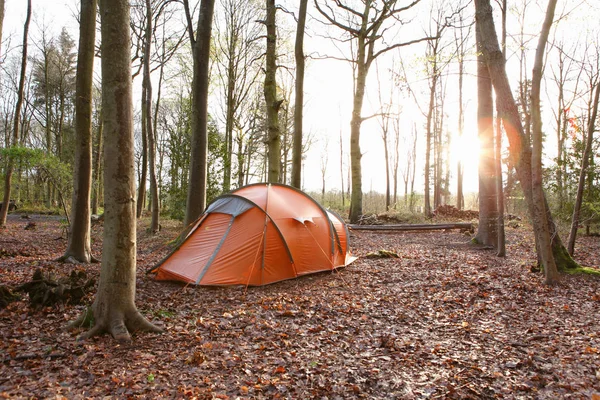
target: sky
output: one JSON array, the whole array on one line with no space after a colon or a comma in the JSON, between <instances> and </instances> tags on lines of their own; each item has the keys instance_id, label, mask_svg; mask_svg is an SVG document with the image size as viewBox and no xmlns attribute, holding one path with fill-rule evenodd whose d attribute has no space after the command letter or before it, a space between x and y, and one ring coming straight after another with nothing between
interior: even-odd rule
<instances>
[{"instance_id":1,"label":"sky","mask_svg":"<svg viewBox=\"0 0 600 400\"><path fill-rule=\"evenodd\" d=\"M307 155L304 170L304 188L308 190L321 190L321 168L323 160L327 158L326 189L340 189L340 131L345 155L343 163L345 171L348 167L349 137L353 87L350 63L331 59L308 59L305 83L305 130L314 137L315 143ZM457 80L451 71L447 81L447 98L445 125L454 137L451 148L452 190L455 194L455 166L459 159L465 164L465 191L477 191L478 144L476 130L476 97L475 66L472 55L466 64L467 72L464 85L465 97L465 131L461 141L456 137L457 115ZM373 118L363 123L361 134L361 148L363 152L363 191L385 192L383 144L377 119ZM77 24L74 17L78 9L78 0L32 0L34 5L34 20L31 31L36 31L44 24L57 33L65 26L77 38ZM409 131L415 125L418 133L418 154L424 154L424 117L421 110L426 108L427 104L422 98L417 102L405 93L397 102L401 105L401 130ZM26 4L25 0L6 0L6 12L2 51L20 44ZM560 24L577 23L578 30L561 29L565 35L578 35L581 30L595 28L589 23L590 15L598 15L598 6L585 0L581 0L576 8L573 2L559 2L559 9L571 6L575 8L568 20ZM418 45L403 49L402 57L406 65L412 66L408 78L415 91L425 93L426 87L422 64L423 47ZM324 54L341 55L339 49L317 35L314 29L306 33L305 50L306 55ZM375 114L379 109L377 70L372 66L368 79L368 87L362 115ZM543 16L544 8L534 2L529 7L526 34L533 39L539 29L539 19ZM514 91L518 70L516 38L510 37L508 67ZM509 16L509 32L515 33L522 1L508 1L512 4ZM390 61L390 56L379 65L385 94L390 86L390 79L384 76ZM423 157L419 157L417 169L417 191L422 193ZM313 17L317 15L312 3L309 7L309 26L316 27ZM419 17L425 20L429 10L424 6ZM535 40L530 40L528 52L535 48ZM345 172L344 185L347 188L347 172ZM549 155L552 150L551 144L548 148ZM409 34L415 34L413 27Z\"/></svg>"}]
</instances>

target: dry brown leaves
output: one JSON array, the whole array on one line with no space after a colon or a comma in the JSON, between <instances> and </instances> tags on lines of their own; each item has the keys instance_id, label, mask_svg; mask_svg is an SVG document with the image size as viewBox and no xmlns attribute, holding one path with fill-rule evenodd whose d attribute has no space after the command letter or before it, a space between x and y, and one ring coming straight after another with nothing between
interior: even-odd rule
<instances>
[{"instance_id":1,"label":"dry brown leaves","mask_svg":"<svg viewBox=\"0 0 600 400\"><path fill-rule=\"evenodd\" d=\"M121 398L384 398L589 398L600 391L600 279L588 276L564 276L557 287L545 287L540 276L529 272L534 259L530 233L523 230L508 230L508 259L498 259L492 252L471 248L463 234L443 232L353 233L353 252L360 256L381 248L396 252L401 258L371 259L359 258L354 264L337 272L315 275L258 288L197 288L153 281L144 271L167 253L166 243L176 235L176 225L151 238L142 223L139 230L137 304L143 313L166 329L165 335L137 334L132 345L121 346L105 335L79 344L75 333L61 330L82 311L82 306L59 306L32 312L24 299L0 311L0 397L35 398L95 398L111 395ZM67 245L57 221L39 220L35 231L23 231L24 222L16 220L0 233L0 284L18 285L28 280L36 267L67 273L76 266L54 262ZM600 251L597 238L581 238L578 250L584 264L597 267ZM94 253L99 256L101 227L95 227ZM98 274L98 265L86 266L89 275Z\"/></svg>"}]
</instances>

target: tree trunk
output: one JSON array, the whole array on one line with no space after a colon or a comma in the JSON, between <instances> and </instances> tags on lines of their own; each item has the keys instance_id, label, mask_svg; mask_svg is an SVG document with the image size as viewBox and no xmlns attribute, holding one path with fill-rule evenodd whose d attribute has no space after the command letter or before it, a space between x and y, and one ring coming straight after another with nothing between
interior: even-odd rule
<instances>
[{"instance_id":1,"label":"tree trunk","mask_svg":"<svg viewBox=\"0 0 600 400\"><path fill-rule=\"evenodd\" d=\"M592 107L592 113L589 119L588 124L586 143L582 158L582 162L572 218L570 232L568 239L568 244L567 248L570 255L573 256L577 233L580 220L580 215L583 198L586 177L593 146L593 134L595 130L595 123L597 116L600 91L600 85L597 84L595 88L595 93Z\"/></svg>"},{"instance_id":2,"label":"tree trunk","mask_svg":"<svg viewBox=\"0 0 600 400\"><path fill-rule=\"evenodd\" d=\"M277 39L276 26L276 9L274 0L266 0L266 20L267 36L264 90L267 114L268 169L267 182L280 183L281 167L280 169L281 157L281 137L278 114L282 101L277 99L276 71L277 67L276 62L276 43Z\"/></svg>"},{"instance_id":3,"label":"tree trunk","mask_svg":"<svg viewBox=\"0 0 600 400\"><path fill-rule=\"evenodd\" d=\"M92 210L92 214L98 214L98 207L100 202L102 185L101 180L102 157L103 151L103 128L102 113L100 113L98 132L97 149L96 148L94 171L93 185Z\"/></svg>"},{"instance_id":4,"label":"tree trunk","mask_svg":"<svg viewBox=\"0 0 600 400\"><path fill-rule=\"evenodd\" d=\"M102 105L104 121L105 143L104 155L106 172L105 187L105 211L102 264L98 289L92 308L94 319L94 327L82 335L81 340L106 332L110 333L116 340L126 342L131 340L130 333L139 330L159 332L160 330L145 319L139 312L134 304L136 285L136 238L134 148L132 94L130 51L130 29L129 4L128 0L101 0L100 5L102 44ZM85 314L71 325L82 324Z\"/></svg>"},{"instance_id":5,"label":"tree trunk","mask_svg":"<svg viewBox=\"0 0 600 400\"><path fill-rule=\"evenodd\" d=\"M394 209L398 208L397 207L398 182L399 157L399 147L400 131L399 124L395 124L394 139L394 146L393 169L393 173L392 171L393 179L393 199ZM406 184L405 189L406 191Z\"/></svg>"},{"instance_id":6,"label":"tree trunk","mask_svg":"<svg viewBox=\"0 0 600 400\"><path fill-rule=\"evenodd\" d=\"M228 38L229 48L227 71L226 108L225 135L225 148L223 160L224 165L223 190L225 192L229 192L231 188L233 137L235 100L234 97L236 81L235 67L235 53L237 38L235 29L231 26L230 31L230 37Z\"/></svg>"},{"instance_id":7,"label":"tree trunk","mask_svg":"<svg viewBox=\"0 0 600 400\"><path fill-rule=\"evenodd\" d=\"M461 60L459 71L459 103L458 130L459 132L458 137L459 142L463 136L464 126L464 116L462 100L463 96L463 71L462 62ZM463 169L462 162L459 158L457 165L457 197L456 202L458 211L464 209L463 179Z\"/></svg>"},{"instance_id":8,"label":"tree trunk","mask_svg":"<svg viewBox=\"0 0 600 400\"><path fill-rule=\"evenodd\" d=\"M75 104L75 120L76 140L74 178L74 186L71 215L71 226L68 247L61 259L66 260L70 258L80 262L87 263L92 262L90 227L91 229L90 206L90 196L92 180L92 104L93 70L95 44L96 14L97 0L81 0L79 43L77 65Z\"/></svg>"},{"instance_id":9,"label":"tree trunk","mask_svg":"<svg viewBox=\"0 0 600 400\"><path fill-rule=\"evenodd\" d=\"M531 148L529 140L524 131L517 106L514 100L506 72L504 60L496 34L492 14L492 10L489 0L475 0L476 16L478 27L482 32L482 52L488 66L497 98L497 106L504 125L509 143L509 151L510 155L509 164L514 165L527 203L530 214L533 218L533 200L531 190ZM551 231L552 251L559 269L575 268L579 265L571 258L563 245L549 209L546 204L548 226ZM547 202L544 196L544 204Z\"/></svg>"},{"instance_id":10,"label":"tree trunk","mask_svg":"<svg viewBox=\"0 0 600 400\"><path fill-rule=\"evenodd\" d=\"M156 144L152 118L152 86L150 72L151 42L152 42L152 10L150 0L146 0L146 22L145 39L144 56L143 77L146 89L146 95L144 101L146 125L146 131L148 138L148 163L150 179L151 209L152 216L149 231L154 234L159 231L159 212L158 189L156 174Z\"/></svg>"},{"instance_id":11,"label":"tree trunk","mask_svg":"<svg viewBox=\"0 0 600 400\"><path fill-rule=\"evenodd\" d=\"M0 60L2 60L1 46L2 42L2 35L3 23L5 11L5 0L0 0Z\"/></svg>"},{"instance_id":12,"label":"tree trunk","mask_svg":"<svg viewBox=\"0 0 600 400\"><path fill-rule=\"evenodd\" d=\"M425 162L424 203L424 213L426 218L430 218L432 214L430 195L430 186L431 164L431 152L432 130L433 109L435 90L436 85L437 87L437 80L436 76L437 72L434 67L432 81L430 89L429 104L426 126L426 147Z\"/></svg>"},{"instance_id":13,"label":"tree trunk","mask_svg":"<svg viewBox=\"0 0 600 400\"><path fill-rule=\"evenodd\" d=\"M144 79L142 86L142 94L141 103L142 109L141 128L142 150L141 168L138 187L136 217L141 218L145 207L146 197L146 191L147 169L148 162L147 158L148 152L147 129L146 108L145 104L147 93L146 83Z\"/></svg>"},{"instance_id":14,"label":"tree trunk","mask_svg":"<svg viewBox=\"0 0 600 400\"><path fill-rule=\"evenodd\" d=\"M416 173L416 166L417 144L417 135L416 122L413 126L414 138L412 152L412 156L411 158L412 164L410 182L410 197L409 208L411 212L414 210L415 200L415 196L414 185Z\"/></svg>"},{"instance_id":15,"label":"tree trunk","mask_svg":"<svg viewBox=\"0 0 600 400\"><path fill-rule=\"evenodd\" d=\"M563 75L563 66L562 53L559 61L560 81L558 87L558 100L556 118L556 131L557 137L556 178L558 202L558 208L561 213L564 209L564 202L563 169L564 169L563 154L565 133L563 130L563 118L567 119L564 101L564 82L562 81Z\"/></svg>"},{"instance_id":16,"label":"tree trunk","mask_svg":"<svg viewBox=\"0 0 600 400\"><path fill-rule=\"evenodd\" d=\"M543 69L543 60L550 29L553 21L557 0L549 0L546 14L538 42L532 76L531 100L532 104L531 110L532 118L532 194L534 213L534 225L538 238L538 247L539 255L543 264L546 284L554 284L558 278L558 273L551 246L551 236L546 215L549 211L546 207L543 186L542 152L543 140L540 92Z\"/></svg>"},{"instance_id":17,"label":"tree trunk","mask_svg":"<svg viewBox=\"0 0 600 400\"><path fill-rule=\"evenodd\" d=\"M156 181L157 187L156 191L158 208L157 214L157 222L159 218L160 212L162 208L162 202L160 198L163 188L163 182L162 175L163 177L164 159L165 156L164 151L164 141L159 141L158 136L158 121L159 115L162 86L164 79L164 69L166 61L165 52L165 48L166 44L164 39L163 41L162 49L162 55L160 67L156 102L153 117L153 136L155 152L158 151L159 155L159 161L155 163L158 169L158 173L154 180ZM159 143L163 143L163 145L159 147Z\"/></svg>"},{"instance_id":18,"label":"tree trunk","mask_svg":"<svg viewBox=\"0 0 600 400\"><path fill-rule=\"evenodd\" d=\"M362 122L362 111L368 70L365 39L362 37L358 38L356 77L355 88L351 121L350 153L351 169L351 194L350 213L349 218L351 223L358 223L359 219L363 215L362 202L363 195L362 190L362 170L361 163L362 155L360 147L360 130Z\"/></svg>"},{"instance_id":19,"label":"tree trunk","mask_svg":"<svg viewBox=\"0 0 600 400\"><path fill-rule=\"evenodd\" d=\"M27 14L24 26L23 37L23 49L22 53L20 77L17 95L17 102L15 108L13 128L13 136L12 145L16 147L19 143L19 134L21 110L23 103L26 68L27 62L28 34L32 11L31 0L28 0L27 5ZM14 159L9 157L7 170L5 176L4 196L2 206L0 209L0 226L5 227L11 194L11 183L14 166Z\"/></svg>"},{"instance_id":20,"label":"tree trunk","mask_svg":"<svg viewBox=\"0 0 600 400\"><path fill-rule=\"evenodd\" d=\"M496 122L495 158L496 185L497 205L497 251L497 257L506 257L505 231L504 214L504 197L503 188L502 167L501 158L502 136L502 129L499 117Z\"/></svg>"},{"instance_id":21,"label":"tree trunk","mask_svg":"<svg viewBox=\"0 0 600 400\"><path fill-rule=\"evenodd\" d=\"M189 15L189 1L185 0L186 10L188 17L188 28L192 44L194 63L193 67L192 110L192 144L189 174L189 179L184 226L188 226L200 216L206 205L207 173L208 136L208 98L210 47L211 34L214 5L214 0L201 0L197 28L197 37L193 40L193 29Z\"/></svg>"},{"instance_id":22,"label":"tree trunk","mask_svg":"<svg viewBox=\"0 0 600 400\"><path fill-rule=\"evenodd\" d=\"M340 167L341 189L342 210L344 210L345 206L345 202L344 181L344 176L343 161L344 159L343 144L342 129L340 128L339 136L340 150Z\"/></svg>"},{"instance_id":23,"label":"tree trunk","mask_svg":"<svg viewBox=\"0 0 600 400\"><path fill-rule=\"evenodd\" d=\"M387 127L385 128L383 137L384 141L384 150L385 166L386 184L385 203L386 211L390 211L391 201L390 169L389 160L389 153L387 137Z\"/></svg>"},{"instance_id":24,"label":"tree trunk","mask_svg":"<svg viewBox=\"0 0 600 400\"><path fill-rule=\"evenodd\" d=\"M502 127L500 117L496 119L495 155L496 183L497 205L498 218L497 225L497 234L498 238L497 247L497 257L506 257L505 229L504 216L504 195L503 186L502 163L501 155L502 143ZM506 28L507 6L507 0L502 0L502 52L504 60L506 60ZM500 115L499 110L496 114Z\"/></svg>"},{"instance_id":25,"label":"tree trunk","mask_svg":"<svg viewBox=\"0 0 600 400\"><path fill-rule=\"evenodd\" d=\"M478 109L477 113L478 123L478 136L480 144L479 163L479 223L475 240L480 243L497 247L497 203L496 188L494 146L493 111L492 83L488 69L480 51L481 45L480 30L477 30L478 61L477 65Z\"/></svg>"},{"instance_id":26,"label":"tree trunk","mask_svg":"<svg viewBox=\"0 0 600 400\"><path fill-rule=\"evenodd\" d=\"M303 48L303 43L308 0L300 0L295 46L296 74L294 116L294 132L292 156L292 162L291 185L297 188L301 189L302 146L303 128L302 124L303 120L304 76L305 64Z\"/></svg>"}]
</instances>

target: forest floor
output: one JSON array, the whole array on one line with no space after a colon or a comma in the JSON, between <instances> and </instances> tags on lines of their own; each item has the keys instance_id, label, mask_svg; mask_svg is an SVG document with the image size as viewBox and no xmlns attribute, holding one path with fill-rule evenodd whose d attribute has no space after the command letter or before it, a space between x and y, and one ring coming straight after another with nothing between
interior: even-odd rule
<instances>
[{"instance_id":1,"label":"forest floor","mask_svg":"<svg viewBox=\"0 0 600 400\"><path fill-rule=\"evenodd\" d=\"M177 236L179 224L164 220L162 233L153 237L144 232L149 221L143 219L138 228L138 271L136 304L141 311L165 330L165 334L137 334L130 345L120 345L107 335L80 342L75 339L81 331L64 331L65 325L80 315L85 305L60 305L31 310L26 294L0 311L0 398L203 398L382 399L497 398L600 399L600 277L588 275L563 275L558 286L544 287L541 274L530 272L535 263L531 230L526 227L507 228L507 259L496 258L494 252L468 245L469 237L456 231L385 233L355 232L351 240L353 254L360 257L352 265L333 273L323 273L261 287L203 288L155 281L144 272L168 252L168 242ZM16 286L29 281L36 267L59 275L82 269L97 278L100 264L85 266L53 262L67 247L64 225L52 218L37 218L35 229L25 231L26 221L13 216L0 235L0 285ZM577 258L584 266L600 267L600 239L584 236L578 241ZM396 252L400 258L370 259L365 254L383 249ZM93 225L93 253L100 255L102 225ZM84 300L92 302L94 289Z\"/></svg>"}]
</instances>

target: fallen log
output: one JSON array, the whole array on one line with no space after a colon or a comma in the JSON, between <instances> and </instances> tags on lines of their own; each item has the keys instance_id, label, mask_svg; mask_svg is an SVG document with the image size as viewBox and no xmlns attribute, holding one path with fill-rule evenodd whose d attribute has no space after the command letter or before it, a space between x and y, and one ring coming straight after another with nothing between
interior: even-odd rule
<instances>
[{"instance_id":1,"label":"fallen log","mask_svg":"<svg viewBox=\"0 0 600 400\"><path fill-rule=\"evenodd\" d=\"M458 229L462 230L473 231L474 227L472 223L443 223L441 224L401 224L379 225L363 225L349 224L348 227L352 230L367 230L390 231L401 231L424 230L437 230Z\"/></svg>"}]
</instances>

